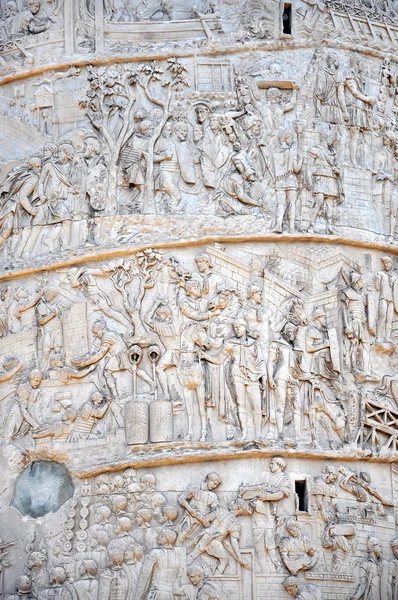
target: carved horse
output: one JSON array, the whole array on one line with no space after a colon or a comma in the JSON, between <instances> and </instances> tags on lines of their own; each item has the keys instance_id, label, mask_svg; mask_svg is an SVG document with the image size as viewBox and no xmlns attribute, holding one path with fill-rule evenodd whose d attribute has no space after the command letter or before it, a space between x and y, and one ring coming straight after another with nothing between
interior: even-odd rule
<instances>
[{"instance_id":1,"label":"carved horse","mask_svg":"<svg viewBox=\"0 0 398 600\"><path fill-rule=\"evenodd\" d=\"M275 320L274 331L277 332L281 331L287 322L292 323L298 327L303 327L308 325L308 320L305 314L305 309L303 301L297 297L293 296L282 303L277 312Z\"/></svg>"},{"instance_id":2,"label":"carved horse","mask_svg":"<svg viewBox=\"0 0 398 600\"><path fill-rule=\"evenodd\" d=\"M239 293L232 289L226 288L220 290L208 305L208 310L216 315L211 318L209 335L213 338L220 338L225 339L233 335L233 324L237 317L242 307L242 303Z\"/></svg>"},{"instance_id":3,"label":"carved horse","mask_svg":"<svg viewBox=\"0 0 398 600\"><path fill-rule=\"evenodd\" d=\"M177 260L171 256L167 258L164 258L159 262L154 270L153 275L155 279L155 284L157 295L172 305L171 307L174 313L178 305L178 292L182 284L190 278L190 273L182 268Z\"/></svg>"},{"instance_id":4,"label":"carved horse","mask_svg":"<svg viewBox=\"0 0 398 600\"><path fill-rule=\"evenodd\" d=\"M207 434L206 405L205 407L205 380L203 368L197 354L197 348L205 351L210 349L211 345L204 326L196 322L192 322L185 326L181 334L181 345L179 362L177 368L177 377L183 389L183 393L188 417L188 432L184 439L191 442L193 435L193 414L194 400L196 395L201 422L201 432L200 441L205 441Z\"/></svg>"}]
</instances>

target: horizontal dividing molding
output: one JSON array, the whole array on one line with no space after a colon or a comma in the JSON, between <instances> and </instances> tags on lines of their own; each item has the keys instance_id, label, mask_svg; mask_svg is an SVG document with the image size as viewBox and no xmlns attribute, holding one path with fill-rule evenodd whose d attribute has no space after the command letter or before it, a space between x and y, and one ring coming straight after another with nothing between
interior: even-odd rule
<instances>
[{"instance_id":1,"label":"horizontal dividing molding","mask_svg":"<svg viewBox=\"0 0 398 600\"><path fill-rule=\"evenodd\" d=\"M77 250L70 257L52 262L47 262L39 257L35 258L35 263L41 263L33 267L22 267L13 271L11 267L6 267L7 271L0 274L0 282L16 279L23 276L39 274L48 271L54 271L62 268L86 264L86 263L126 256L150 248L166 250L176 248L192 247L216 243L240 244L245 243L300 243L305 244L312 243L332 245L341 245L382 252L398 256L398 245L394 245L347 238L337 235L330 235L308 234L304 236L298 233L288 233L276 234L270 233L262 235L233 235L205 236L197 238L170 240L163 242L150 241L144 244L131 245L119 248L110 248L77 256Z\"/></svg>"}]
</instances>

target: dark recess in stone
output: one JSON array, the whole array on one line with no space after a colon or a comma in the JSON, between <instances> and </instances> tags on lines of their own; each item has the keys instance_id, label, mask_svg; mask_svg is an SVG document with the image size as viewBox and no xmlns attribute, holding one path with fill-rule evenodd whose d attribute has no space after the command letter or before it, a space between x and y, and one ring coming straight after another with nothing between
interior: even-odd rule
<instances>
[{"instance_id":1,"label":"dark recess in stone","mask_svg":"<svg viewBox=\"0 0 398 600\"><path fill-rule=\"evenodd\" d=\"M16 482L14 493L14 497L11 504L23 514L36 518L43 516L48 513L57 511L65 502L73 496L74 488L70 474L64 466L56 462L50 461L35 461L28 466L19 476Z\"/></svg>"}]
</instances>

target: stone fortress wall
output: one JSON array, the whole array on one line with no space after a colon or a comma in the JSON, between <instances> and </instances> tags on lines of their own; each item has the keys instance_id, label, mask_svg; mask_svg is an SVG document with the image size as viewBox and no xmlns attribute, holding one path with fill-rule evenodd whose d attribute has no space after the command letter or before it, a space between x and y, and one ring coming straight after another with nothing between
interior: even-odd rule
<instances>
[{"instance_id":1,"label":"stone fortress wall","mask_svg":"<svg viewBox=\"0 0 398 600\"><path fill-rule=\"evenodd\" d=\"M83 600L287 600L395 600L398 596L398 246L398 3L392 0L160 0L0 0L0 598Z\"/></svg>"}]
</instances>

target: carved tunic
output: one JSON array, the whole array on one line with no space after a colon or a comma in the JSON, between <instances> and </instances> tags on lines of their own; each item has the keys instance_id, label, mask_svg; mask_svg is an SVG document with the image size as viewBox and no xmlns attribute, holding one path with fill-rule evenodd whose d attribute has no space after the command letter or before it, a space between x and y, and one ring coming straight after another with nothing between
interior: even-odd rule
<instances>
[{"instance_id":1,"label":"carved tunic","mask_svg":"<svg viewBox=\"0 0 398 600\"><path fill-rule=\"evenodd\" d=\"M173 590L179 570L185 567L185 549L181 548L175 548L173 549L153 549L147 556L147 561L154 564L151 582L148 593L145 597L149 600L174 600Z\"/></svg>"},{"instance_id":2,"label":"carved tunic","mask_svg":"<svg viewBox=\"0 0 398 600\"><path fill-rule=\"evenodd\" d=\"M364 97L365 81L364 75L351 69L348 73L346 79L346 84L348 88L348 93L347 108L349 115L349 125L362 129L369 129L370 126L369 121L367 104L360 96Z\"/></svg>"},{"instance_id":3,"label":"carved tunic","mask_svg":"<svg viewBox=\"0 0 398 600\"><path fill-rule=\"evenodd\" d=\"M69 178L68 166L55 164L49 162L44 165L42 170L39 182L39 196L45 195L47 199L47 222L52 224L61 223L66 220L70 220L72 216L71 208L69 204L69 195L72 184Z\"/></svg>"},{"instance_id":4,"label":"carved tunic","mask_svg":"<svg viewBox=\"0 0 398 600\"><path fill-rule=\"evenodd\" d=\"M312 194L314 195L320 193L327 197L335 198L339 198L340 194L339 180L337 175L334 170L336 158L336 155L327 151L320 147L314 146L309 153L311 157L315 160L314 166L312 172Z\"/></svg>"},{"instance_id":5,"label":"carved tunic","mask_svg":"<svg viewBox=\"0 0 398 600\"><path fill-rule=\"evenodd\" d=\"M319 589L315 586L311 584L304 584L299 587L298 594L296 597L296 600L322 600L322 595Z\"/></svg>"},{"instance_id":6,"label":"carved tunic","mask_svg":"<svg viewBox=\"0 0 398 600\"><path fill-rule=\"evenodd\" d=\"M298 183L297 176L295 172L297 168L297 149L293 147L284 147L273 153L272 159L273 169L273 173L275 181L275 186L277 190L294 190L298 188Z\"/></svg>"},{"instance_id":7,"label":"carved tunic","mask_svg":"<svg viewBox=\"0 0 398 600\"><path fill-rule=\"evenodd\" d=\"M228 343L233 350L233 354L231 372L232 379L242 382L246 385L250 385L257 384L258 380L265 374L265 365L261 350L254 338L248 335L246 339L238 338L229 338Z\"/></svg>"},{"instance_id":8,"label":"carved tunic","mask_svg":"<svg viewBox=\"0 0 398 600\"><path fill-rule=\"evenodd\" d=\"M318 70L315 88L316 110L316 116L322 121L333 124L344 124L343 112L339 96L339 87L344 86L343 78L341 73L331 67L325 67Z\"/></svg>"}]
</instances>

